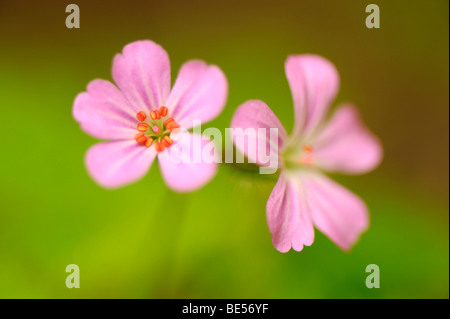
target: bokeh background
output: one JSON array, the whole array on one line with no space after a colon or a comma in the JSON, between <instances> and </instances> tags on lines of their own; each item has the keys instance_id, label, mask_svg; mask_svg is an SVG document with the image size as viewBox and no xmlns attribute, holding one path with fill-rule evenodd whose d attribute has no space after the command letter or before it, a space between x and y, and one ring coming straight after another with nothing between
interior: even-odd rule
<instances>
[{"instance_id":1,"label":"bokeh background","mask_svg":"<svg viewBox=\"0 0 450 319\"><path fill-rule=\"evenodd\" d=\"M0 0L0 7L0 142L0 298L449 298L449 293L449 14L448 1L224 1L10 1ZM96 141L81 131L71 115L73 99L94 78L110 79L112 57L128 43L139 39L151 39L163 46L171 57L173 81L181 64L189 59L198 58L219 65L227 76L230 86L228 103L221 116L204 127L228 128L235 109L247 99L261 99L270 105L288 129L292 128L293 109L291 97L284 71L284 61L288 54L314 53L322 55L334 62L340 73L342 83L337 102L352 101L358 105L368 126L382 139L385 152L384 162L376 171L364 176L332 176L365 199L371 211L371 227L350 253L344 253L317 230L315 243L301 252L280 253L273 248L265 217L265 203L276 181L274 176L259 176L231 165L222 165L215 179L199 191L189 194L177 194L166 188L156 163L141 182L113 191L98 187L88 176L83 162L85 150ZM81 12L81 29L67 29L65 6L71 2L79 4ZM381 29L367 29L365 8L368 3L378 3L381 13ZM81 289L67 289L65 267L72 262L80 266ZM367 290L365 266L374 263L380 266L381 288Z\"/></svg>"}]
</instances>

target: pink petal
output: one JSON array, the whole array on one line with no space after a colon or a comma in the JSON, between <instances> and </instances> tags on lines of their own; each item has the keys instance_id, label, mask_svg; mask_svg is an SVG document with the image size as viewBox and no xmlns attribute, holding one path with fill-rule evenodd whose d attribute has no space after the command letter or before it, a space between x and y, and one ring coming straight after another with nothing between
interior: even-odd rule
<instances>
[{"instance_id":1,"label":"pink petal","mask_svg":"<svg viewBox=\"0 0 450 319\"><path fill-rule=\"evenodd\" d=\"M170 110L172 110L171 116L183 127L187 129L193 127L193 120L199 120L204 123L209 121L218 116L224 108L226 102L228 90L228 86L226 78L222 71L216 65L209 66L201 61L191 61L184 64L180 70L177 78L166 104Z\"/></svg>"},{"instance_id":2,"label":"pink petal","mask_svg":"<svg viewBox=\"0 0 450 319\"><path fill-rule=\"evenodd\" d=\"M127 140L125 141L118 141L106 142L94 145L88 151L86 155L86 163L88 171L92 178L98 183L104 187L109 188L114 188L125 185L138 180L146 174L155 158L156 154L154 147L146 148L142 144L137 144L135 140Z\"/></svg>"},{"instance_id":3,"label":"pink petal","mask_svg":"<svg viewBox=\"0 0 450 319\"><path fill-rule=\"evenodd\" d=\"M233 141L240 152L244 154L252 161L261 165L268 165L267 160L260 159L258 155L258 145L265 145L265 154L270 154L270 158L278 158L278 152L275 153L276 147L273 146L278 145L278 151L280 151L284 144L284 142L287 138L287 134L285 129L279 120L269 107L264 102L257 100L250 100L239 106L232 119L231 127L235 133L235 137ZM278 130L278 138L274 139L270 134L270 128L274 128ZM266 135L259 135L257 130L260 128L265 129ZM250 130L246 133L245 129L253 129L254 134L250 134ZM256 142L250 142L249 139L252 139ZM245 131L238 131L239 128ZM262 140L259 139L262 136Z\"/></svg>"},{"instance_id":4,"label":"pink petal","mask_svg":"<svg viewBox=\"0 0 450 319\"><path fill-rule=\"evenodd\" d=\"M213 178L217 170L217 165L215 160L207 163L201 153L205 147L211 141L203 141L201 135L186 133L179 133L183 136L178 140L174 141L173 145L159 154L158 158L163 177L167 185L173 190L181 192L186 192L195 190L203 186ZM170 152L180 153L175 158L175 162L172 157L174 153Z\"/></svg>"},{"instance_id":5,"label":"pink petal","mask_svg":"<svg viewBox=\"0 0 450 319\"><path fill-rule=\"evenodd\" d=\"M310 246L314 240L314 231L313 226L303 190L299 186L300 184L286 179L283 175L281 175L270 196L267 203L266 210L267 218L269 229L272 235L272 239L274 247L281 252L287 252L292 248L297 251L301 251L304 245Z\"/></svg>"},{"instance_id":6,"label":"pink petal","mask_svg":"<svg viewBox=\"0 0 450 319\"><path fill-rule=\"evenodd\" d=\"M137 121L133 110L121 92L110 82L103 80L93 80L87 87L87 92L83 92L77 95L74 102L73 109L73 117L80 123L83 130L95 137L102 139L127 139L132 138L136 132L136 125Z\"/></svg>"},{"instance_id":7,"label":"pink petal","mask_svg":"<svg viewBox=\"0 0 450 319\"><path fill-rule=\"evenodd\" d=\"M114 59L112 73L114 80L125 96L130 102L135 112L143 111L146 112L158 108L164 104L170 92L170 62L166 51L159 45L151 41L136 41L125 46L122 54L117 54Z\"/></svg>"},{"instance_id":8,"label":"pink petal","mask_svg":"<svg viewBox=\"0 0 450 319\"><path fill-rule=\"evenodd\" d=\"M314 145L314 156L316 165L324 170L341 172L346 173L363 173L371 170L379 164L382 158L382 148L379 141L365 126L360 117L359 113L355 107L347 105L339 108L327 125L312 144Z\"/></svg>"},{"instance_id":9,"label":"pink petal","mask_svg":"<svg viewBox=\"0 0 450 319\"><path fill-rule=\"evenodd\" d=\"M333 64L324 58L316 55L290 55L286 61L285 66L286 75L288 79L294 102L295 114L294 130L293 135L297 136L301 135L305 138L315 130L326 114L338 91L339 85L339 78L338 73Z\"/></svg>"},{"instance_id":10,"label":"pink petal","mask_svg":"<svg viewBox=\"0 0 450 319\"><path fill-rule=\"evenodd\" d=\"M361 233L367 229L369 222L368 212L365 203L357 196L345 188L323 175L316 173L301 173L300 177L305 190L313 222L316 228L322 232L344 250L350 249L360 237Z\"/></svg>"}]
</instances>

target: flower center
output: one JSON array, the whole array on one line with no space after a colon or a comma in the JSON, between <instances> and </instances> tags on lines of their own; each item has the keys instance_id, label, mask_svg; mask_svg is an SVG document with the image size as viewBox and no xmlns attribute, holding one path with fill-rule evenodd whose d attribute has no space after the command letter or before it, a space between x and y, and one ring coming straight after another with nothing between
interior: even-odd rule
<instances>
[{"instance_id":1,"label":"flower center","mask_svg":"<svg viewBox=\"0 0 450 319\"><path fill-rule=\"evenodd\" d=\"M288 148L283 152L282 156L283 162L285 167L289 169L297 169L307 167L313 168L315 164L315 156L313 146L306 144L301 147L300 151L297 147L292 147Z\"/></svg>"},{"instance_id":2,"label":"flower center","mask_svg":"<svg viewBox=\"0 0 450 319\"><path fill-rule=\"evenodd\" d=\"M302 165L310 166L310 167L314 166L314 160L315 162L314 155L314 149L309 145L304 145L302 154L300 155L299 162Z\"/></svg>"},{"instance_id":3,"label":"flower center","mask_svg":"<svg viewBox=\"0 0 450 319\"><path fill-rule=\"evenodd\" d=\"M166 148L170 147L173 143L172 139L170 138L170 134L181 127L175 122L173 118L167 116L168 110L166 106L162 106L157 110L151 111L148 117L144 111L138 112L136 116L139 122L137 125L137 129L139 133L135 135L135 139L138 144L142 144L148 148L154 144L157 152L162 152Z\"/></svg>"}]
</instances>

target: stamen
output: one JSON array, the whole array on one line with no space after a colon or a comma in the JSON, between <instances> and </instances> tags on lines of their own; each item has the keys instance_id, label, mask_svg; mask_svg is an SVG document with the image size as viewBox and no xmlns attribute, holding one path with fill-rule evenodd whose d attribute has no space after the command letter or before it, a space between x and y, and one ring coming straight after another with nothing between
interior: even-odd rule
<instances>
[{"instance_id":1,"label":"stamen","mask_svg":"<svg viewBox=\"0 0 450 319\"><path fill-rule=\"evenodd\" d=\"M309 145L304 145L303 147L303 151L305 152L300 159L300 164L312 167L313 166L314 166L315 159L313 151L314 151L313 147Z\"/></svg>"},{"instance_id":2,"label":"stamen","mask_svg":"<svg viewBox=\"0 0 450 319\"><path fill-rule=\"evenodd\" d=\"M145 142L145 147L147 147L147 148L151 146L153 142L153 138L149 137Z\"/></svg>"},{"instance_id":3,"label":"stamen","mask_svg":"<svg viewBox=\"0 0 450 319\"><path fill-rule=\"evenodd\" d=\"M164 125L167 127L170 122L174 122L174 119L173 118L169 118L164 121Z\"/></svg>"},{"instance_id":4,"label":"stamen","mask_svg":"<svg viewBox=\"0 0 450 319\"><path fill-rule=\"evenodd\" d=\"M166 147L168 147L172 145L173 143L173 142L169 136L165 136L162 140L163 145Z\"/></svg>"},{"instance_id":5,"label":"stamen","mask_svg":"<svg viewBox=\"0 0 450 319\"><path fill-rule=\"evenodd\" d=\"M308 153L312 153L313 152L313 148L309 145L304 145L303 148L304 151Z\"/></svg>"},{"instance_id":6,"label":"stamen","mask_svg":"<svg viewBox=\"0 0 450 319\"><path fill-rule=\"evenodd\" d=\"M135 135L135 138L136 142L140 144L140 143L144 143L147 139L147 138L144 133L139 133Z\"/></svg>"},{"instance_id":7,"label":"stamen","mask_svg":"<svg viewBox=\"0 0 450 319\"><path fill-rule=\"evenodd\" d=\"M158 111L151 111L150 114L150 116L153 120L160 119L160 115Z\"/></svg>"},{"instance_id":8,"label":"stamen","mask_svg":"<svg viewBox=\"0 0 450 319\"><path fill-rule=\"evenodd\" d=\"M175 122L173 118L169 118L164 121L165 126L166 126L170 131L171 132L175 129L179 128L180 126Z\"/></svg>"},{"instance_id":9,"label":"stamen","mask_svg":"<svg viewBox=\"0 0 450 319\"><path fill-rule=\"evenodd\" d=\"M160 115L163 116L163 117L167 115L168 109L167 107L163 106L161 106L159 110Z\"/></svg>"},{"instance_id":10,"label":"stamen","mask_svg":"<svg viewBox=\"0 0 450 319\"><path fill-rule=\"evenodd\" d=\"M171 132L178 128L180 128L180 125L179 125L173 121L171 122L167 125L167 127L170 131Z\"/></svg>"},{"instance_id":11,"label":"stamen","mask_svg":"<svg viewBox=\"0 0 450 319\"><path fill-rule=\"evenodd\" d=\"M155 149L157 152L161 152L163 151L165 147L164 147L163 143L159 142L156 142L155 145Z\"/></svg>"},{"instance_id":12,"label":"stamen","mask_svg":"<svg viewBox=\"0 0 450 319\"><path fill-rule=\"evenodd\" d=\"M142 111L138 112L136 117L137 117L138 120L142 122L143 121L147 118L146 114Z\"/></svg>"},{"instance_id":13,"label":"stamen","mask_svg":"<svg viewBox=\"0 0 450 319\"><path fill-rule=\"evenodd\" d=\"M148 127L148 124L146 123L139 123L137 127L137 130L141 132L146 132Z\"/></svg>"}]
</instances>

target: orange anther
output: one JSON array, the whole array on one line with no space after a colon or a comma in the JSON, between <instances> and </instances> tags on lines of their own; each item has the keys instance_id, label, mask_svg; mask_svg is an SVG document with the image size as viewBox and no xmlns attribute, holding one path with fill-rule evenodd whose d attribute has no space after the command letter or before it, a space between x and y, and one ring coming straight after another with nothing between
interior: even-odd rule
<instances>
[{"instance_id":1,"label":"orange anther","mask_svg":"<svg viewBox=\"0 0 450 319\"><path fill-rule=\"evenodd\" d=\"M176 122L173 121L171 122L167 125L167 127L171 132L175 129L180 128L180 124L179 126Z\"/></svg>"},{"instance_id":2,"label":"orange anther","mask_svg":"<svg viewBox=\"0 0 450 319\"><path fill-rule=\"evenodd\" d=\"M155 148L157 152L162 152L164 149L165 148L162 142L156 142L155 144Z\"/></svg>"},{"instance_id":3,"label":"orange anther","mask_svg":"<svg viewBox=\"0 0 450 319\"><path fill-rule=\"evenodd\" d=\"M304 151L308 153L310 153L314 150L313 149L310 145L304 145L303 148Z\"/></svg>"},{"instance_id":4,"label":"orange anther","mask_svg":"<svg viewBox=\"0 0 450 319\"><path fill-rule=\"evenodd\" d=\"M159 112L162 117L163 115L163 117L167 115L168 109L167 107L163 106L162 105L159 109Z\"/></svg>"},{"instance_id":5,"label":"orange anther","mask_svg":"<svg viewBox=\"0 0 450 319\"><path fill-rule=\"evenodd\" d=\"M151 111L150 114L150 116L153 120L160 119L160 115L158 111Z\"/></svg>"},{"instance_id":6,"label":"orange anther","mask_svg":"<svg viewBox=\"0 0 450 319\"><path fill-rule=\"evenodd\" d=\"M137 117L138 120L142 122L143 121L147 118L146 114L142 111L138 112L136 117Z\"/></svg>"},{"instance_id":7,"label":"orange anther","mask_svg":"<svg viewBox=\"0 0 450 319\"><path fill-rule=\"evenodd\" d=\"M173 144L173 142L169 136L165 136L162 140L163 145L166 147L168 147Z\"/></svg>"},{"instance_id":8,"label":"orange anther","mask_svg":"<svg viewBox=\"0 0 450 319\"><path fill-rule=\"evenodd\" d=\"M137 139L145 135L144 133L139 133L135 135L135 139Z\"/></svg>"},{"instance_id":9,"label":"orange anther","mask_svg":"<svg viewBox=\"0 0 450 319\"><path fill-rule=\"evenodd\" d=\"M145 132L147 130L148 126L148 124L146 123L139 123L137 127L137 130L141 132Z\"/></svg>"},{"instance_id":10,"label":"orange anther","mask_svg":"<svg viewBox=\"0 0 450 319\"><path fill-rule=\"evenodd\" d=\"M137 143L144 143L147 139L147 135L146 137L144 133L139 133L135 135L135 139Z\"/></svg>"},{"instance_id":11,"label":"orange anther","mask_svg":"<svg viewBox=\"0 0 450 319\"><path fill-rule=\"evenodd\" d=\"M147 148L151 146L153 142L153 138L149 137L148 138L145 142L144 144Z\"/></svg>"},{"instance_id":12,"label":"orange anther","mask_svg":"<svg viewBox=\"0 0 450 319\"><path fill-rule=\"evenodd\" d=\"M164 124L167 128L167 126L170 122L174 122L174 119L173 118L169 118L164 121Z\"/></svg>"}]
</instances>

